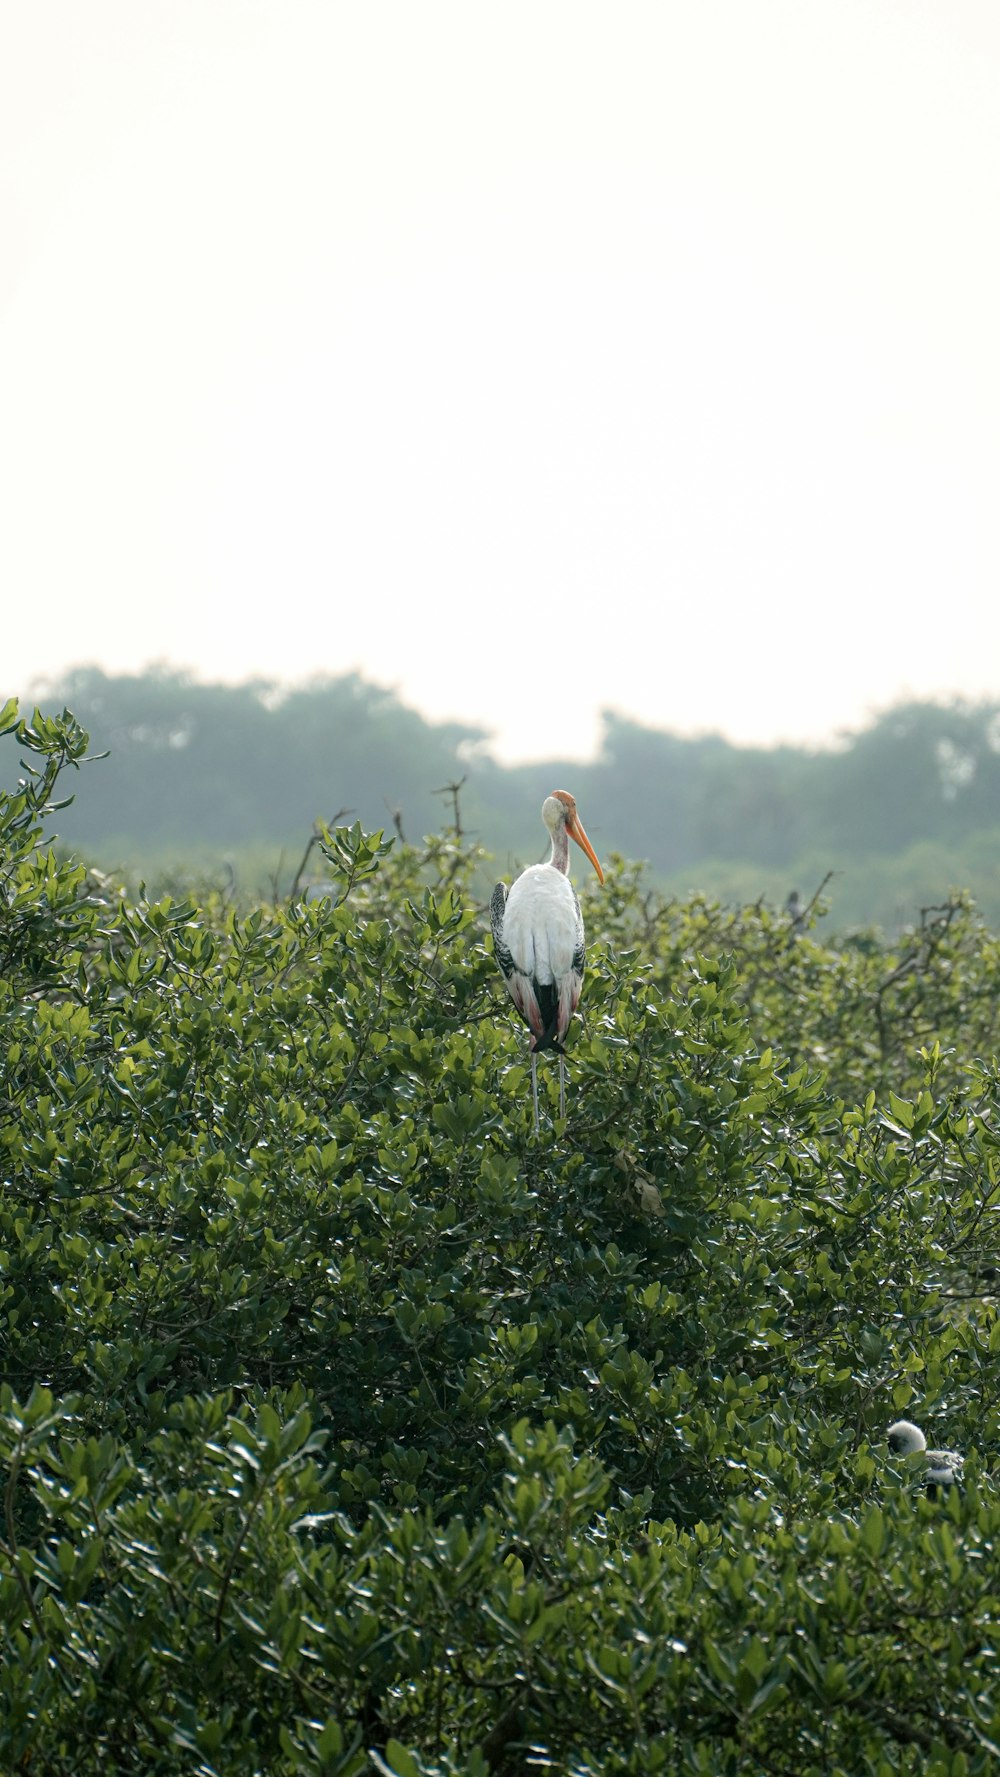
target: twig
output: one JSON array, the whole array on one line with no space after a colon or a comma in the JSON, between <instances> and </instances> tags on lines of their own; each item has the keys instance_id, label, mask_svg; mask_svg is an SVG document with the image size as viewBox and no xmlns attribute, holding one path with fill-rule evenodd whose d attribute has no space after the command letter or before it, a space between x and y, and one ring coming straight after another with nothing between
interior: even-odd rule
<instances>
[{"instance_id":1,"label":"twig","mask_svg":"<svg viewBox=\"0 0 1000 1777\"><path fill-rule=\"evenodd\" d=\"M254 1518L264 1498L265 1486L263 1478L259 1490L232 1549L224 1571L213 1624L213 1632L216 1643L221 1640L222 1617L225 1601L238 1557Z\"/></svg>"},{"instance_id":2,"label":"twig","mask_svg":"<svg viewBox=\"0 0 1000 1777\"><path fill-rule=\"evenodd\" d=\"M385 805L390 813L395 831L401 844L407 843L402 823L402 807L394 807L384 798Z\"/></svg>"},{"instance_id":3,"label":"twig","mask_svg":"<svg viewBox=\"0 0 1000 1777\"><path fill-rule=\"evenodd\" d=\"M19 1549L14 1522L14 1494L20 1468L20 1453L11 1460L5 1494L5 1515L6 1533L5 1548L14 1574L40 1641L47 1644L47 1639L29 1586L18 1561Z\"/></svg>"},{"instance_id":4,"label":"twig","mask_svg":"<svg viewBox=\"0 0 1000 1777\"><path fill-rule=\"evenodd\" d=\"M431 792L435 794L450 795L453 803L453 819L454 831L457 838L461 838L463 833L459 801L459 794L466 781L466 774L460 780L440 787Z\"/></svg>"},{"instance_id":5,"label":"twig","mask_svg":"<svg viewBox=\"0 0 1000 1777\"><path fill-rule=\"evenodd\" d=\"M297 896L302 878L312 851L321 838L321 823L316 823L297 870L289 892L289 901L294 900ZM354 811L347 808L342 808L325 823L327 829L333 828L346 815Z\"/></svg>"}]
</instances>

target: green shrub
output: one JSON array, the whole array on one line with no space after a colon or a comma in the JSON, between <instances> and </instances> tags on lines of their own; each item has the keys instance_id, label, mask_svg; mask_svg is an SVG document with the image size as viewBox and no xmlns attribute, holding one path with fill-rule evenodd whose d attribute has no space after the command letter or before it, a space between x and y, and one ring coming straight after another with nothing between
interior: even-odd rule
<instances>
[{"instance_id":1,"label":"green shrub","mask_svg":"<svg viewBox=\"0 0 1000 1777\"><path fill-rule=\"evenodd\" d=\"M223 902L126 897L44 846L59 772L83 760L87 740L72 719L36 717L16 729L36 773L0 802L4 1118L0 1127L0 1458L5 1474L0 1542L1 1768L61 1774L562 1773L987 1773L1000 1739L996 1662L1000 1513L989 1469L997 1432L996 1218L1000 1204L1000 1127L994 1029L996 942L956 900L895 952L868 938L834 951L783 915L659 901L622 862L585 896L591 942L583 1021L572 1032L568 1123L544 1067L542 1136L532 1136L525 1046L493 964L476 895L484 860L453 831L414 849L347 827L319 833L324 892L245 913ZM967 1453L967 1483L929 1500L887 1455L883 1430L903 1411Z\"/></svg>"}]
</instances>

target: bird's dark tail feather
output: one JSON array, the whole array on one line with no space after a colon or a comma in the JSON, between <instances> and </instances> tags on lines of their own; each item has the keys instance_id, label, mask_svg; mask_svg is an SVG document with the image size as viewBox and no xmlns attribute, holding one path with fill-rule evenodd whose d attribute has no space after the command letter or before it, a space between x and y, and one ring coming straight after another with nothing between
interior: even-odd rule
<instances>
[{"instance_id":1,"label":"bird's dark tail feather","mask_svg":"<svg viewBox=\"0 0 1000 1777\"><path fill-rule=\"evenodd\" d=\"M549 1049L560 1055L565 1055L564 1044L559 1040L556 1034L558 1019L558 1008L547 1022L540 1036L534 1036L531 1045L531 1052L536 1053Z\"/></svg>"},{"instance_id":2,"label":"bird's dark tail feather","mask_svg":"<svg viewBox=\"0 0 1000 1777\"><path fill-rule=\"evenodd\" d=\"M531 1052L536 1053L549 1048L559 1054L565 1054L562 1044L557 1035L559 1016L559 992L553 983L539 983L535 981L534 985L535 993L543 1026L541 1034L534 1034L531 1045Z\"/></svg>"}]
</instances>

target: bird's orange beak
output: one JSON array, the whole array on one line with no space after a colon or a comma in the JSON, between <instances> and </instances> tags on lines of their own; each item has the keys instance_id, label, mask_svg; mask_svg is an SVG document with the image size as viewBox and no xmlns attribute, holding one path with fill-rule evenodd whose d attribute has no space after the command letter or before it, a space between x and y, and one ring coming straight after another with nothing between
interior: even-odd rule
<instances>
[{"instance_id":1,"label":"bird's orange beak","mask_svg":"<svg viewBox=\"0 0 1000 1777\"><path fill-rule=\"evenodd\" d=\"M566 820L566 829L569 834L584 851L590 860L602 885L604 881L603 870L583 827L575 812Z\"/></svg>"}]
</instances>

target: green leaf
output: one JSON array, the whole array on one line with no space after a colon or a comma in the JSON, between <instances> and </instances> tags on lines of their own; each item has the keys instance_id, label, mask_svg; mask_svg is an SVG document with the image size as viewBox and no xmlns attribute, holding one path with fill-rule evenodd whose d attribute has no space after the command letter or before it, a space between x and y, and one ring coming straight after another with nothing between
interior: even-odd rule
<instances>
[{"instance_id":1,"label":"green leaf","mask_svg":"<svg viewBox=\"0 0 1000 1777\"><path fill-rule=\"evenodd\" d=\"M912 1130L915 1116L914 1107L908 1102L897 1095L894 1091L890 1090L888 1095L890 1109L896 1122L903 1130L908 1131Z\"/></svg>"},{"instance_id":2,"label":"green leaf","mask_svg":"<svg viewBox=\"0 0 1000 1777\"><path fill-rule=\"evenodd\" d=\"M371 1751L370 1756L376 1769L386 1777L423 1777L423 1768L414 1756L395 1739L391 1737L386 1743L384 1760L376 1751Z\"/></svg>"}]
</instances>

